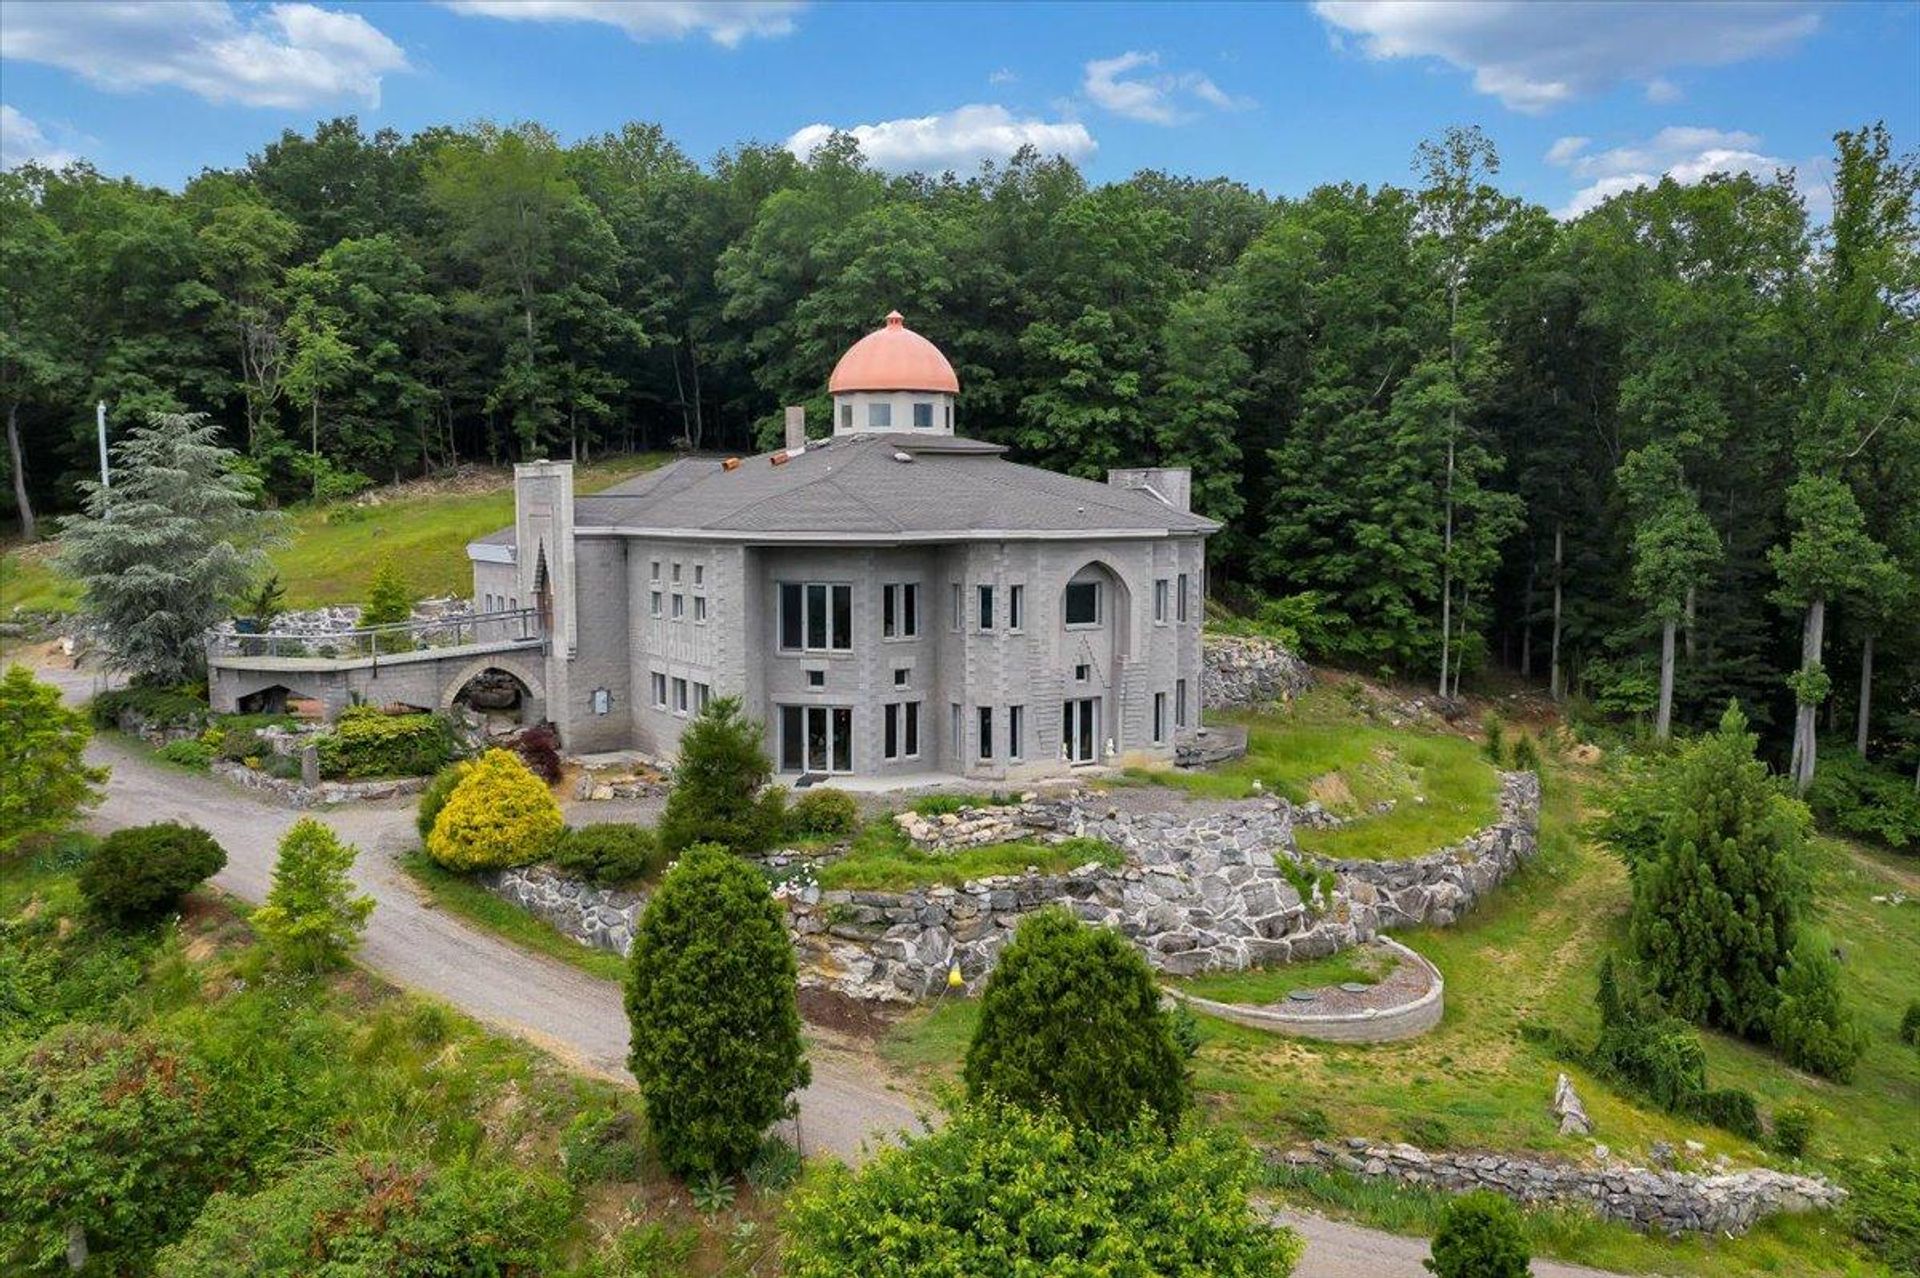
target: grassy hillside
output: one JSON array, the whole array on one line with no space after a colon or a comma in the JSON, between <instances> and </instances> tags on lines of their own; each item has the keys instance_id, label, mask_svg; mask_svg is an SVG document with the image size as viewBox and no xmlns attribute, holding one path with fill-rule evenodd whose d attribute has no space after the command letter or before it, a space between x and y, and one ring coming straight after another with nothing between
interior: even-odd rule
<instances>
[{"instance_id":1,"label":"grassy hillside","mask_svg":"<svg viewBox=\"0 0 1920 1278\"><path fill-rule=\"evenodd\" d=\"M469 474L454 482L423 481L380 490L351 502L291 509L288 543L272 556L292 609L361 601L381 559L390 555L421 595L467 594L472 578L464 547L471 540L513 522L512 471L500 469ZM0 617L18 609L69 612L78 605L78 589L53 569L53 544L10 545L0 555ZM665 462L664 453L615 457L578 468L576 483L580 492L594 492Z\"/></svg>"}]
</instances>

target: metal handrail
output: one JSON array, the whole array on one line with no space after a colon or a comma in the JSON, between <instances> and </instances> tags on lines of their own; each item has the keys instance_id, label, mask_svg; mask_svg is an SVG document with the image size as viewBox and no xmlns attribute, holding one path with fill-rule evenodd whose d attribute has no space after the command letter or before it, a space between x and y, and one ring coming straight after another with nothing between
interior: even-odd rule
<instances>
[{"instance_id":1,"label":"metal handrail","mask_svg":"<svg viewBox=\"0 0 1920 1278\"><path fill-rule=\"evenodd\" d=\"M372 658L472 644L506 642L537 642L545 637L538 609L526 608L450 616L440 619L361 627L322 635L254 634L220 631L207 637L208 656L344 659Z\"/></svg>"}]
</instances>

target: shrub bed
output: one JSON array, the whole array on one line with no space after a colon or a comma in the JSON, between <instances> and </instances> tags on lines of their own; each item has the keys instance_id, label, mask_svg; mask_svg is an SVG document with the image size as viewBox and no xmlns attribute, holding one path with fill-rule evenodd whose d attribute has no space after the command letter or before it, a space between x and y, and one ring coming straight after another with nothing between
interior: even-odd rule
<instances>
[{"instance_id":1,"label":"shrub bed","mask_svg":"<svg viewBox=\"0 0 1920 1278\"><path fill-rule=\"evenodd\" d=\"M428 852L445 867L457 870L499 869L532 863L548 855L564 827L563 816L549 789L510 752L494 748L472 763L461 777L437 818L427 841Z\"/></svg>"},{"instance_id":2,"label":"shrub bed","mask_svg":"<svg viewBox=\"0 0 1920 1278\"><path fill-rule=\"evenodd\" d=\"M208 832L196 827L170 822L118 830L107 836L82 866L77 883L81 892L96 909L110 918L123 921L140 921L166 912L187 892L226 865L226 854Z\"/></svg>"},{"instance_id":3,"label":"shrub bed","mask_svg":"<svg viewBox=\"0 0 1920 1278\"><path fill-rule=\"evenodd\" d=\"M656 874L665 864L665 854L653 832L644 826L626 823L607 823L567 829L554 846L552 861L562 871L603 886L633 882Z\"/></svg>"},{"instance_id":4,"label":"shrub bed","mask_svg":"<svg viewBox=\"0 0 1920 1278\"><path fill-rule=\"evenodd\" d=\"M90 711L96 725L105 728L118 727L122 713L135 713L155 728L201 728L209 718L209 708L205 699L193 691L185 688L131 685L99 693L90 702Z\"/></svg>"},{"instance_id":5,"label":"shrub bed","mask_svg":"<svg viewBox=\"0 0 1920 1278\"><path fill-rule=\"evenodd\" d=\"M354 707L343 713L332 731L322 735L317 744L321 773L326 779L341 780L431 775L448 763L459 750L450 723L440 716L424 713L389 715L372 707Z\"/></svg>"}]
</instances>

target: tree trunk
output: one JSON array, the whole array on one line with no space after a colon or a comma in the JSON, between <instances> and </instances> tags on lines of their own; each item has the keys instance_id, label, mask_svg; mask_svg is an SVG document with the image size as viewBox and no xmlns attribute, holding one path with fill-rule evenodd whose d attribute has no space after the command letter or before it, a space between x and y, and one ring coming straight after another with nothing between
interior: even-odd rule
<instances>
[{"instance_id":1,"label":"tree trunk","mask_svg":"<svg viewBox=\"0 0 1920 1278\"><path fill-rule=\"evenodd\" d=\"M320 407L320 396L316 393L313 398L311 406L310 441L312 461L312 496L317 501L319 495L320 477L320 457L318 445L318 438Z\"/></svg>"},{"instance_id":2,"label":"tree trunk","mask_svg":"<svg viewBox=\"0 0 1920 1278\"><path fill-rule=\"evenodd\" d=\"M1439 695L1447 696L1451 637L1451 555L1453 539L1453 483L1455 464L1454 442L1450 434L1448 442L1445 496L1445 523L1443 551L1442 612L1442 648L1440 666Z\"/></svg>"},{"instance_id":3,"label":"tree trunk","mask_svg":"<svg viewBox=\"0 0 1920 1278\"><path fill-rule=\"evenodd\" d=\"M1524 594L1521 646L1520 669L1523 678L1530 678L1532 673L1532 640L1535 580L1537 571L1537 548L1530 548L1529 565Z\"/></svg>"},{"instance_id":4,"label":"tree trunk","mask_svg":"<svg viewBox=\"0 0 1920 1278\"><path fill-rule=\"evenodd\" d=\"M1663 742L1669 740L1671 733L1671 717L1674 680L1675 646L1677 623L1673 618L1667 618L1663 623L1659 697L1655 729L1656 740Z\"/></svg>"},{"instance_id":5,"label":"tree trunk","mask_svg":"<svg viewBox=\"0 0 1920 1278\"><path fill-rule=\"evenodd\" d=\"M1790 770L1796 794L1804 795L1811 783L1815 772L1818 704L1801 701L1796 704L1796 722ZM1817 595L1808 605L1803 630L1802 673L1809 672L1820 663L1823 641L1825 598Z\"/></svg>"},{"instance_id":6,"label":"tree trunk","mask_svg":"<svg viewBox=\"0 0 1920 1278\"><path fill-rule=\"evenodd\" d=\"M1870 630L1864 637L1862 649L1856 733L1856 751L1864 761L1868 753L1872 692L1874 646L1874 635Z\"/></svg>"},{"instance_id":7,"label":"tree trunk","mask_svg":"<svg viewBox=\"0 0 1920 1278\"><path fill-rule=\"evenodd\" d=\"M14 495L19 513L24 541L32 542L37 539L37 528L25 481L23 450L20 443L17 419L19 403L14 401L9 403L6 429Z\"/></svg>"},{"instance_id":8,"label":"tree trunk","mask_svg":"<svg viewBox=\"0 0 1920 1278\"><path fill-rule=\"evenodd\" d=\"M1563 525L1556 525L1554 549L1553 599L1550 651L1550 694L1555 703L1563 700L1563 686L1560 656L1562 615Z\"/></svg>"},{"instance_id":9,"label":"tree trunk","mask_svg":"<svg viewBox=\"0 0 1920 1278\"><path fill-rule=\"evenodd\" d=\"M1691 666L1695 659L1696 651L1695 625L1696 613L1696 587L1689 586L1686 593L1684 607L1684 631L1685 635L1684 646L1685 656Z\"/></svg>"},{"instance_id":10,"label":"tree trunk","mask_svg":"<svg viewBox=\"0 0 1920 1278\"><path fill-rule=\"evenodd\" d=\"M698 354L691 329L689 327L688 338L689 368L693 390L693 408L694 422L691 447L697 451L704 444L704 422L702 392Z\"/></svg>"}]
</instances>

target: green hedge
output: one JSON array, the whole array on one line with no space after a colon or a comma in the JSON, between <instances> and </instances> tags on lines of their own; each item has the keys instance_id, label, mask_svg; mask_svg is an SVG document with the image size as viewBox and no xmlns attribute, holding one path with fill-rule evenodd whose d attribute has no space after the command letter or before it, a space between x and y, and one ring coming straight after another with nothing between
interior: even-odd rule
<instances>
[{"instance_id":1,"label":"green hedge","mask_svg":"<svg viewBox=\"0 0 1920 1278\"><path fill-rule=\"evenodd\" d=\"M209 707L204 697L186 688L134 685L97 694L89 705L95 725L105 728L117 728L122 712L136 711L154 727L185 727L198 729L205 726L209 716Z\"/></svg>"},{"instance_id":2,"label":"green hedge","mask_svg":"<svg viewBox=\"0 0 1920 1278\"><path fill-rule=\"evenodd\" d=\"M357 707L344 712L332 731L320 736L317 745L321 774L328 779L352 779L432 775L455 757L458 749L450 723L440 716L424 713L389 715L373 708Z\"/></svg>"}]
</instances>

